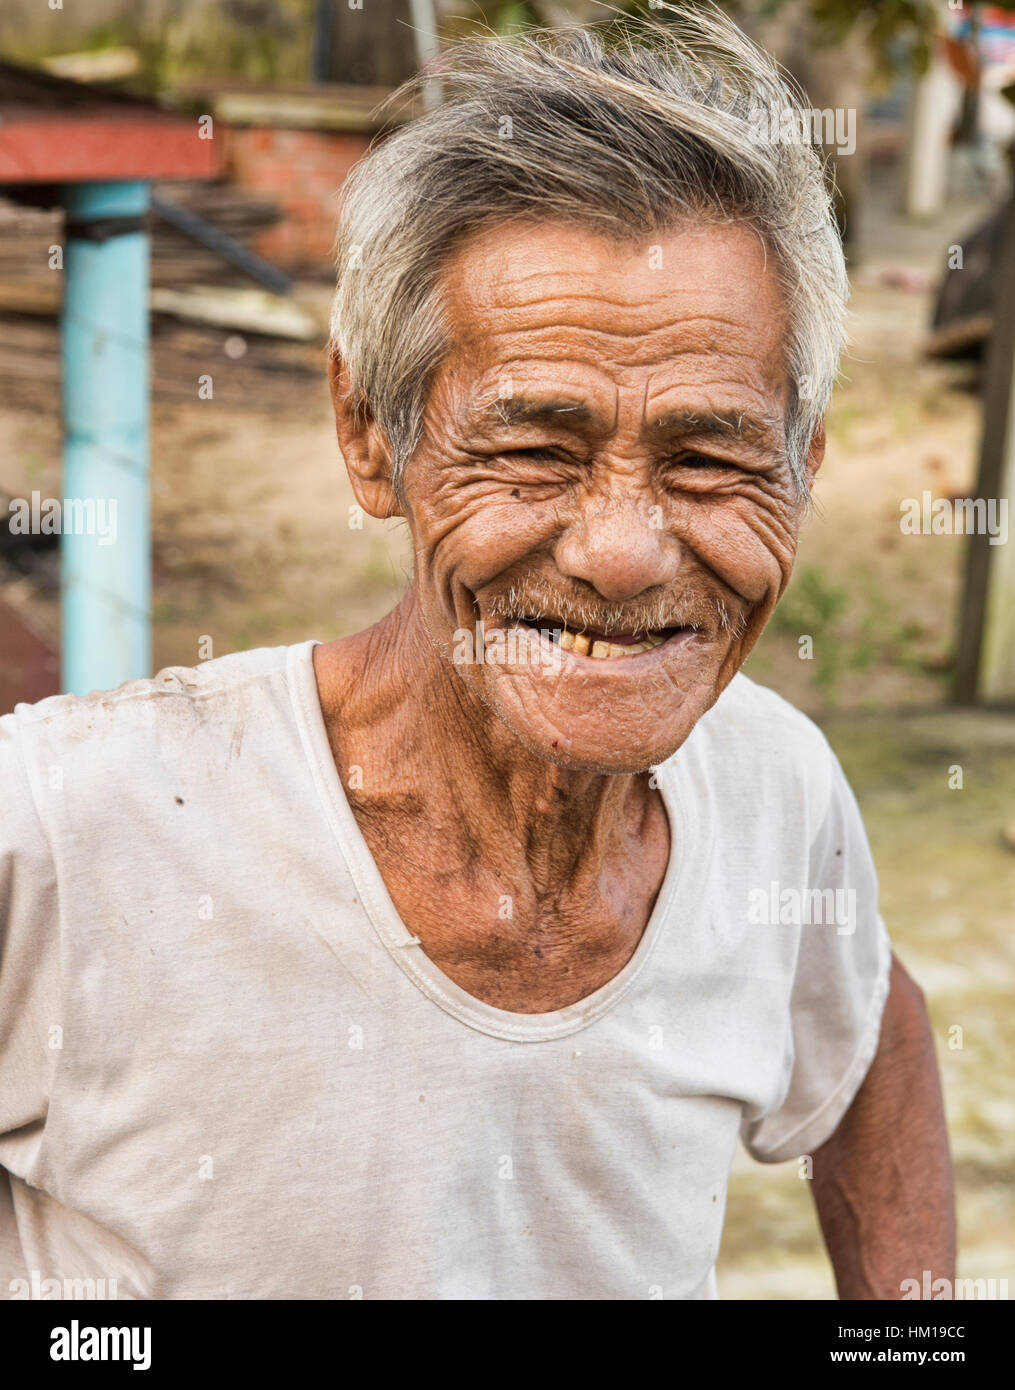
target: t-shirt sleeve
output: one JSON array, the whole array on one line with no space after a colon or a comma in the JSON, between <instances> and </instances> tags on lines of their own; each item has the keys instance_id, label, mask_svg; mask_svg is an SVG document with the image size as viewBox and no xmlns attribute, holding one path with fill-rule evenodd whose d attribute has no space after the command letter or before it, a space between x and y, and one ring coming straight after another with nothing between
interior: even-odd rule
<instances>
[{"instance_id":1,"label":"t-shirt sleeve","mask_svg":"<svg viewBox=\"0 0 1015 1390\"><path fill-rule=\"evenodd\" d=\"M47 1112L50 1077L63 1040L58 1006L59 964L59 913L56 877L47 838L38 814L22 750L20 725L16 714L0 717L0 1142L0 1161L13 1168L14 1151L32 1143Z\"/></svg>"},{"instance_id":2,"label":"t-shirt sleeve","mask_svg":"<svg viewBox=\"0 0 1015 1390\"><path fill-rule=\"evenodd\" d=\"M787 1090L777 1107L763 1114L745 1114L740 1134L749 1153L760 1162L776 1162L812 1153L833 1134L859 1090L876 1054L891 968L891 946L879 912L877 875L857 803L837 759L827 750L831 763L829 804L810 851L808 882L801 891L800 942L790 999L790 1047Z\"/></svg>"}]
</instances>

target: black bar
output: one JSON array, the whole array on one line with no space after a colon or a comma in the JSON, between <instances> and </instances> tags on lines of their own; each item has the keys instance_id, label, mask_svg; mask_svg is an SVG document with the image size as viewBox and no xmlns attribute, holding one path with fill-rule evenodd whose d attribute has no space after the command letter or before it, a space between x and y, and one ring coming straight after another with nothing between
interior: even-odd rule
<instances>
[{"instance_id":1,"label":"black bar","mask_svg":"<svg viewBox=\"0 0 1015 1390\"><path fill-rule=\"evenodd\" d=\"M287 294L292 286L289 277L261 257L250 251L233 238L190 210L152 193L151 206L158 215L183 234L210 250L269 290L282 295Z\"/></svg>"},{"instance_id":2,"label":"black bar","mask_svg":"<svg viewBox=\"0 0 1015 1390\"><path fill-rule=\"evenodd\" d=\"M65 230L67 237L101 243L118 236L148 231L150 224L148 215L131 215L110 217L98 219L66 219Z\"/></svg>"}]
</instances>

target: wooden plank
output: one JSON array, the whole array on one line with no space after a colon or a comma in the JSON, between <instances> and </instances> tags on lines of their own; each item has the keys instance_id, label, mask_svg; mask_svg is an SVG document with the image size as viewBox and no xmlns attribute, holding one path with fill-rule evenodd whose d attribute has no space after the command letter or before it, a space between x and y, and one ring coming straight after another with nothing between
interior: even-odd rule
<instances>
[{"instance_id":1,"label":"wooden plank","mask_svg":"<svg viewBox=\"0 0 1015 1390\"><path fill-rule=\"evenodd\" d=\"M372 108L363 105L306 95L293 96L241 93L223 93L214 103L215 116L231 124L361 133L372 133L386 122L378 118Z\"/></svg>"},{"instance_id":2,"label":"wooden plank","mask_svg":"<svg viewBox=\"0 0 1015 1390\"><path fill-rule=\"evenodd\" d=\"M904 211L913 218L928 218L938 214L943 203L948 167L950 125L957 98L957 84L947 65L936 55L928 71L914 83L908 111L903 183Z\"/></svg>"},{"instance_id":3,"label":"wooden plank","mask_svg":"<svg viewBox=\"0 0 1015 1390\"><path fill-rule=\"evenodd\" d=\"M152 399L156 402L197 402L201 375L213 371L215 402L258 411L290 408L294 390L306 390L309 385L326 392L322 376L320 339L309 343L254 334L244 338L245 352L237 359L224 352L225 339L236 335L234 330L186 323L157 314L152 321ZM19 409L50 411L59 392L60 372L59 330L55 317L13 316L0 317L0 393Z\"/></svg>"},{"instance_id":4,"label":"wooden plank","mask_svg":"<svg viewBox=\"0 0 1015 1390\"><path fill-rule=\"evenodd\" d=\"M991 546L988 534L969 535L963 593L960 608L954 696L961 703L974 703L980 696L994 700L1015 698L1015 620L1011 611L1015 606L1015 562L1012 557L1012 543ZM988 354L984 388L984 420L975 496L984 500L1010 498L1015 486L1015 312L997 314ZM995 303L1006 306L1015 305L1015 198L1011 199L1007 209L995 278Z\"/></svg>"},{"instance_id":5,"label":"wooden plank","mask_svg":"<svg viewBox=\"0 0 1015 1390\"><path fill-rule=\"evenodd\" d=\"M42 59L42 65L47 71L55 76L78 82L91 83L115 82L137 75L141 64L140 55L136 49L126 46L105 48L101 50L70 53Z\"/></svg>"},{"instance_id":6,"label":"wooden plank","mask_svg":"<svg viewBox=\"0 0 1015 1390\"><path fill-rule=\"evenodd\" d=\"M931 332L923 346L923 353L929 357L946 357L970 351L981 346L990 339L993 327L993 316L985 313L973 315L961 320L951 322Z\"/></svg>"},{"instance_id":7,"label":"wooden plank","mask_svg":"<svg viewBox=\"0 0 1015 1390\"><path fill-rule=\"evenodd\" d=\"M50 272L49 277L10 282L0 280L0 313L12 313L54 316L59 313L62 299L62 278Z\"/></svg>"},{"instance_id":8,"label":"wooden plank","mask_svg":"<svg viewBox=\"0 0 1015 1390\"><path fill-rule=\"evenodd\" d=\"M153 310L182 319L210 326L307 342L323 338L324 334L312 316L293 300L264 290L232 287L192 285L181 289L154 288L150 298Z\"/></svg>"},{"instance_id":9,"label":"wooden plank","mask_svg":"<svg viewBox=\"0 0 1015 1390\"><path fill-rule=\"evenodd\" d=\"M217 141L199 138L198 121L143 110L111 111L106 114L6 110L0 128L0 183L55 183L166 178L213 178L218 172Z\"/></svg>"}]
</instances>

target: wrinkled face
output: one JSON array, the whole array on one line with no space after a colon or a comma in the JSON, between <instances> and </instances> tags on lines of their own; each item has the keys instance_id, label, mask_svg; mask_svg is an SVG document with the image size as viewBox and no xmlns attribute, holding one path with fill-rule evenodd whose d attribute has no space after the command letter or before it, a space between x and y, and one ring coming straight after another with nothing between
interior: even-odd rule
<instances>
[{"instance_id":1,"label":"wrinkled face","mask_svg":"<svg viewBox=\"0 0 1015 1390\"><path fill-rule=\"evenodd\" d=\"M729 682L754 644L790 576L800 513L784 446L785 369L783 310L772 264L757 236L743 226L704 226L621 246L577 228L521 223L491 228L473 236L451 261L445 283L454 341L429 394L424 438L407 466L403 487L416 551L416 587L427 628L475 694L537 755L572 768L613 772L640 771L669 757Z\"/></svg>"}]
</instances>

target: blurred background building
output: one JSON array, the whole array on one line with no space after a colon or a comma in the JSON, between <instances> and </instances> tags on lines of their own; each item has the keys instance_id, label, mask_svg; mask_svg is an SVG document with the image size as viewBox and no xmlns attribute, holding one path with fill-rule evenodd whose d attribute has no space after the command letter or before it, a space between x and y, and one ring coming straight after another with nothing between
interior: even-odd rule
<instances>
[{"instance_id":1,"label":"blurred background building","mask_svg":"<svg viewBox=\"0 0 1015 1390\"><path fill-rule=\"evenodd\" d=\"M0 713L65 688L88 688L258 645L341 636L375 621L403 593L412 561L404 524L361 518L335 446L325 375L332 241L344 177L369 144L417 108L380 106L396 85L422 68L439 79L441 43L484 26L505 33L533 24L588 24L604 11L586 0L362 0L98 0L51 8L34 0L3 0L0 40ZM820 720L858 791L881 874L885 916L900 953L928 994L944 1069L960 1187L963 1276L1005 1278L1012 1264L1015 1109L1010 1083L1015 857L1015 548L986 536L904 529L907 504L1008 498L1015 465L1012 388L1015 353L1015 228L1010 161L1015 134L1015 11L939 0L760 0L725 7L806 86L812 107L855 117L855 149L826 149L853 282L851 346L828 421L829 447L791 586L746 670ZM794 1164L764 1170L737 1160L719 1272L725 1297L830 1297L833 1292L805 1189ZM47 502L79 495L96 441L128 469L113 562L45 522ZM134 307L93 323L87 296L102 263ZM110 421L129 396L135 432L110 444ZM134 626L127 657L112 638L122 608ZM102 201L129 184L145 191L141 204Z\"/></svg>"}]
</instances>

